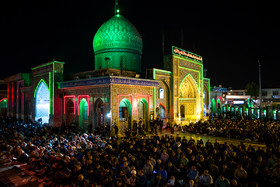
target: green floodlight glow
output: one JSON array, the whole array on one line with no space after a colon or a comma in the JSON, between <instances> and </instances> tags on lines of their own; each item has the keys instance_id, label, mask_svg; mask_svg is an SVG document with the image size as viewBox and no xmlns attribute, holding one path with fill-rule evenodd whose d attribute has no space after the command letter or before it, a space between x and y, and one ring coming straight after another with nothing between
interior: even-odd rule
<instances>
[{"instance_id":1,"label":"green floodlight glow","mask_svg":"<svg viewBox=\"0 0 280 187\"><path fill-rule=\"evenodd\" d=\"M263 110L264 117L266 117L266 110Z\"/></svg>"},{"instance_id":2,"label":"green floodlight glow","mask_svg":"<svg viewBox=\"0 0 280 187\"><path fill-rule=\"evenodd\" d=\"M214 98L213 97L211 102L212 106L212 112L215 113L216 113L216 102Z\"/></svg>"},{"instance_id":3,"label":"green floodlight glow","mask_svg":"<svg viewBox=\"0 0 280 187\"><path fill-rule=\"evenodd\" d=\"M0 100L0 108L7 108L7 100L8 99L4 98Z\"/></svg>"}]
</instances>

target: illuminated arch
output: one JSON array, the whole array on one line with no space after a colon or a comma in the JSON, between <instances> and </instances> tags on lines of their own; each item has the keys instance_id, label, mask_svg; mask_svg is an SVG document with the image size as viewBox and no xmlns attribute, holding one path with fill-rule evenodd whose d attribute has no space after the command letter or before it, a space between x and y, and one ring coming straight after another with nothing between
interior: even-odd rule
<instances>
[{"instance_id":1,"label":"illuminated arch","mask_svg":"<svg viewBox=\"0 0 280 187\"><path fill-rule=\"evenodd\" d=\"M34 90L35 106L35 121L42 119L42 123L47 123L49 122L50 106L50 94L49 89L46 83L42 78L37 85L35 91Z\"/></svg>"},{"instance_id":2,"label":"illuminated arch","mask_svg":"<svg viewBox=\"0 0 280 187\"><path fill-rule=\"evenodd\" d=\"M3 108L7 108L7 98L4 98L0 100L0 109L1 113L3 112L1 111Z\"/></svg>"},{"instance_id":3,"label":"illuminated arch","mask_svg":"<svg viewBox=\"0 0 280 187\"><path fill-rule=\"evenodd\" d=\"M178 114L180 114L179 119L180 117L182 121L194 120L199 119L201 110L202 110L202 106L199 99L200 99L199 94L199 87L191 74L187 74L183 79L180 84L179 87L179 94L178 92L179 97L179 101L177 111L178 109Z\"/></svg>"},{"instance_id":4,"label":"illuminated arch","mask_svg":"<svg viewBox=\"0 0 280 187\"><path fill-rule=\"evenodd\" d=\"M81 129L85 128L85 124L87 124L84 122L88 120L88 110L89 112L88 104L87 100L84 98L80 101L79 108L79 121L80 127Z\"/></svg>"},{"instance_id":5,"label":"illuminated arch","mask_svg":"<svg viewBox=\"0 0 280 187\"><path fill-rule=\"evenodd\" d=\"M138 105L138 117L140 115L141 118L145 118L146 116L146 112L148 115L148 101L147 103L146 99L142 98L143 99L139 100ZM141 116L139 113L139 109L141 109L140 106L141 108L141 104L143 108L142 107L143 111L143 115Z\"/></svg>"},{"instance_id":6,"label":"illuminated arch","mask_svg":"<svg viewBox=\"0 0 280 187\"><path fill-rule=\"evenodd\" d=\"M217 107L216 105L218 112L219 113L220 113L222 108L221 99L219 96L217 99Z\"/></svg>"},{"instance_id":7,"label":"illuminated arch","mask_svg":"<svg viewBox=\"0 0 280 187\"><path fill-rule=\"evenodd\" d=\"M144 125L145 130L148 126L148 116L149 110L148 112L149 108L148 103L146 99L143 98L139 100L138 105L138 109L137 107L138 112L138 116L139 120L141 117L143 121L145 126Z\"/></svg>"},{"instance_id":8,"label":"illuminated arch","mask_svg":"<svg viewBox=\"0 0 280 187\"><path fill-rule=\"evenodd\" d=\"M204 84L203 89L203 101L206 106L206 109L209 109L210 103L210 97L209 99L210 94L209 90L207 86L207 85Z\"/></svg>"},{"instance_id":9,"label":"illuminated arch","mask_svg":"<svg viewBox=\"0 0 280 187\"><path fill-rule=\"evenodd\" d=\"M197 98L198 96L198 87L196 82L192 76L193 75L189 74L185 76L181 82L179 86L179 98Z\"/></svg>"},{"instance_id":10,"label":"illuminated arch","mask_svg":"<svg viewBox=\"0 0 280 187\"><path fill-rule=\"evenodd\" d=\"M46 86L48 88L49 94L50 92L50 91L47 85L48 85L44 79L41 79L38 83L34 91L34 98L35 98L39 85L43 82Z\"/></svg>"},{"instance_id":11,"label":"illuminated arch","mask_svg":"<svg viewBox=\"0 0 280 187\"><path fill-rule=\"evenodd\" d=\"M1 105L3 103L7 103L7 98L4 98L0 100Z\"/></svg>"},{"instance_id":12,"label":"illuminated arch","mask_svg":"<svg viewBox=\"0 0 280 187\"><path fill-rule=\"evenodd\" d=\"M66 107L65 105L66 121L66 125L69 126L74 122L75 114L75 109L74 98L69 98L66 104L65 103Z\"/></svg>"},{"instance_id":13,"label":"illuminated arch","mask_svg":"<svg viewBox=\"0 0 280 187\"><path fill-rule=\"evenodd\" d=\"M216 113L216 102L215 98L212 98L211 104L212 112L215 113Z\"/></svg>"},{"instance_id":14,"label":"illuminated arch","mask_svg":"<svg viewBox=\"0 0 280 187\"><path fill-rule=\"evenodd\" d=\"M120 133L123 133L125 128L131 129L131 123L132 107L130 101L127 99L126 98L122 99L119 103L118 108L118 120L123 122L123 123L120 129Z\"/></svg>"},{"instance_id":15,"label":"illuminated arch","mask_svg":"<svg viewBox=\"0 0 280 187\"><path fill-rule=\"evenodd\" d=\"M96 126L99 125L104 125L105 121L104 103L102 99L100 98L96 99L96 100L94 104L94 128L98 127Z\"/></svg>"}]
</instances>

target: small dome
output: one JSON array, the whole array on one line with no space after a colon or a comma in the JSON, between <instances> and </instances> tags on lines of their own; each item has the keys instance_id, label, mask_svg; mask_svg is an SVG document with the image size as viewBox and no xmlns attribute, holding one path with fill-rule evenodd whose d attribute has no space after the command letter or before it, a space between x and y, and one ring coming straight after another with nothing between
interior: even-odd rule
<instances>
[{"instance_id":1,"label":"small dome","mask_svg":"<svg viewBox=\"0 0 280 187\"><path fill-rule=\"evenodd\" d=\"M126 49L129 50L133 50L135 53L142 54L142 50L143 46L142 39L139 33L135 27L132 23L122 16L118 14L117 14L103 24L101 26L96 33L93 40L93 45L94 53L96 54L99 52L104 52L103 50L107 51L111 49L115 51L119 49L122 50Z\"/></svg>"}]
</instances>

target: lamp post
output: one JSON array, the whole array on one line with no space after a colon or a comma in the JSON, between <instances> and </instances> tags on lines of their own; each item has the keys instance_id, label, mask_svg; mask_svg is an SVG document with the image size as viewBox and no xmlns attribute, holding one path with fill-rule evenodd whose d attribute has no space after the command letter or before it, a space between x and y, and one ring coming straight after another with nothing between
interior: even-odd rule
<instances>
[{"instance_id":1,"label":"lamp post","mask_svg":"<svg viewBox=\"0 0 280 187\"><path fill-rule=\"evenodd\" d=\"M261 81L261 65L259 60L258 59L259 69L259 92L260 106L260 119L262 117L261 112L262 114L262 96Z\"/></svg>"}]
</instances>

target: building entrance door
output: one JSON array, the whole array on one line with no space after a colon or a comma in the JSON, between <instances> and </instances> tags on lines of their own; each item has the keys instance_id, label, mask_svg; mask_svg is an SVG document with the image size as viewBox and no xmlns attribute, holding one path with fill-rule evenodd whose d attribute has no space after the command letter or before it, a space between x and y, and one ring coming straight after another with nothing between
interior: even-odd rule
<instances>
[{"instance_id":1,"label":"building entrance door","mask_svg":"<svg viewBox=\"0 0 280 187\"><path fill-rule=\"evenodd\" d=\"M74 121L75 116L74 113L74 103L70 98L67 102L66 107L66 126L71 126Z\"/></svg>"}]
</instances>

